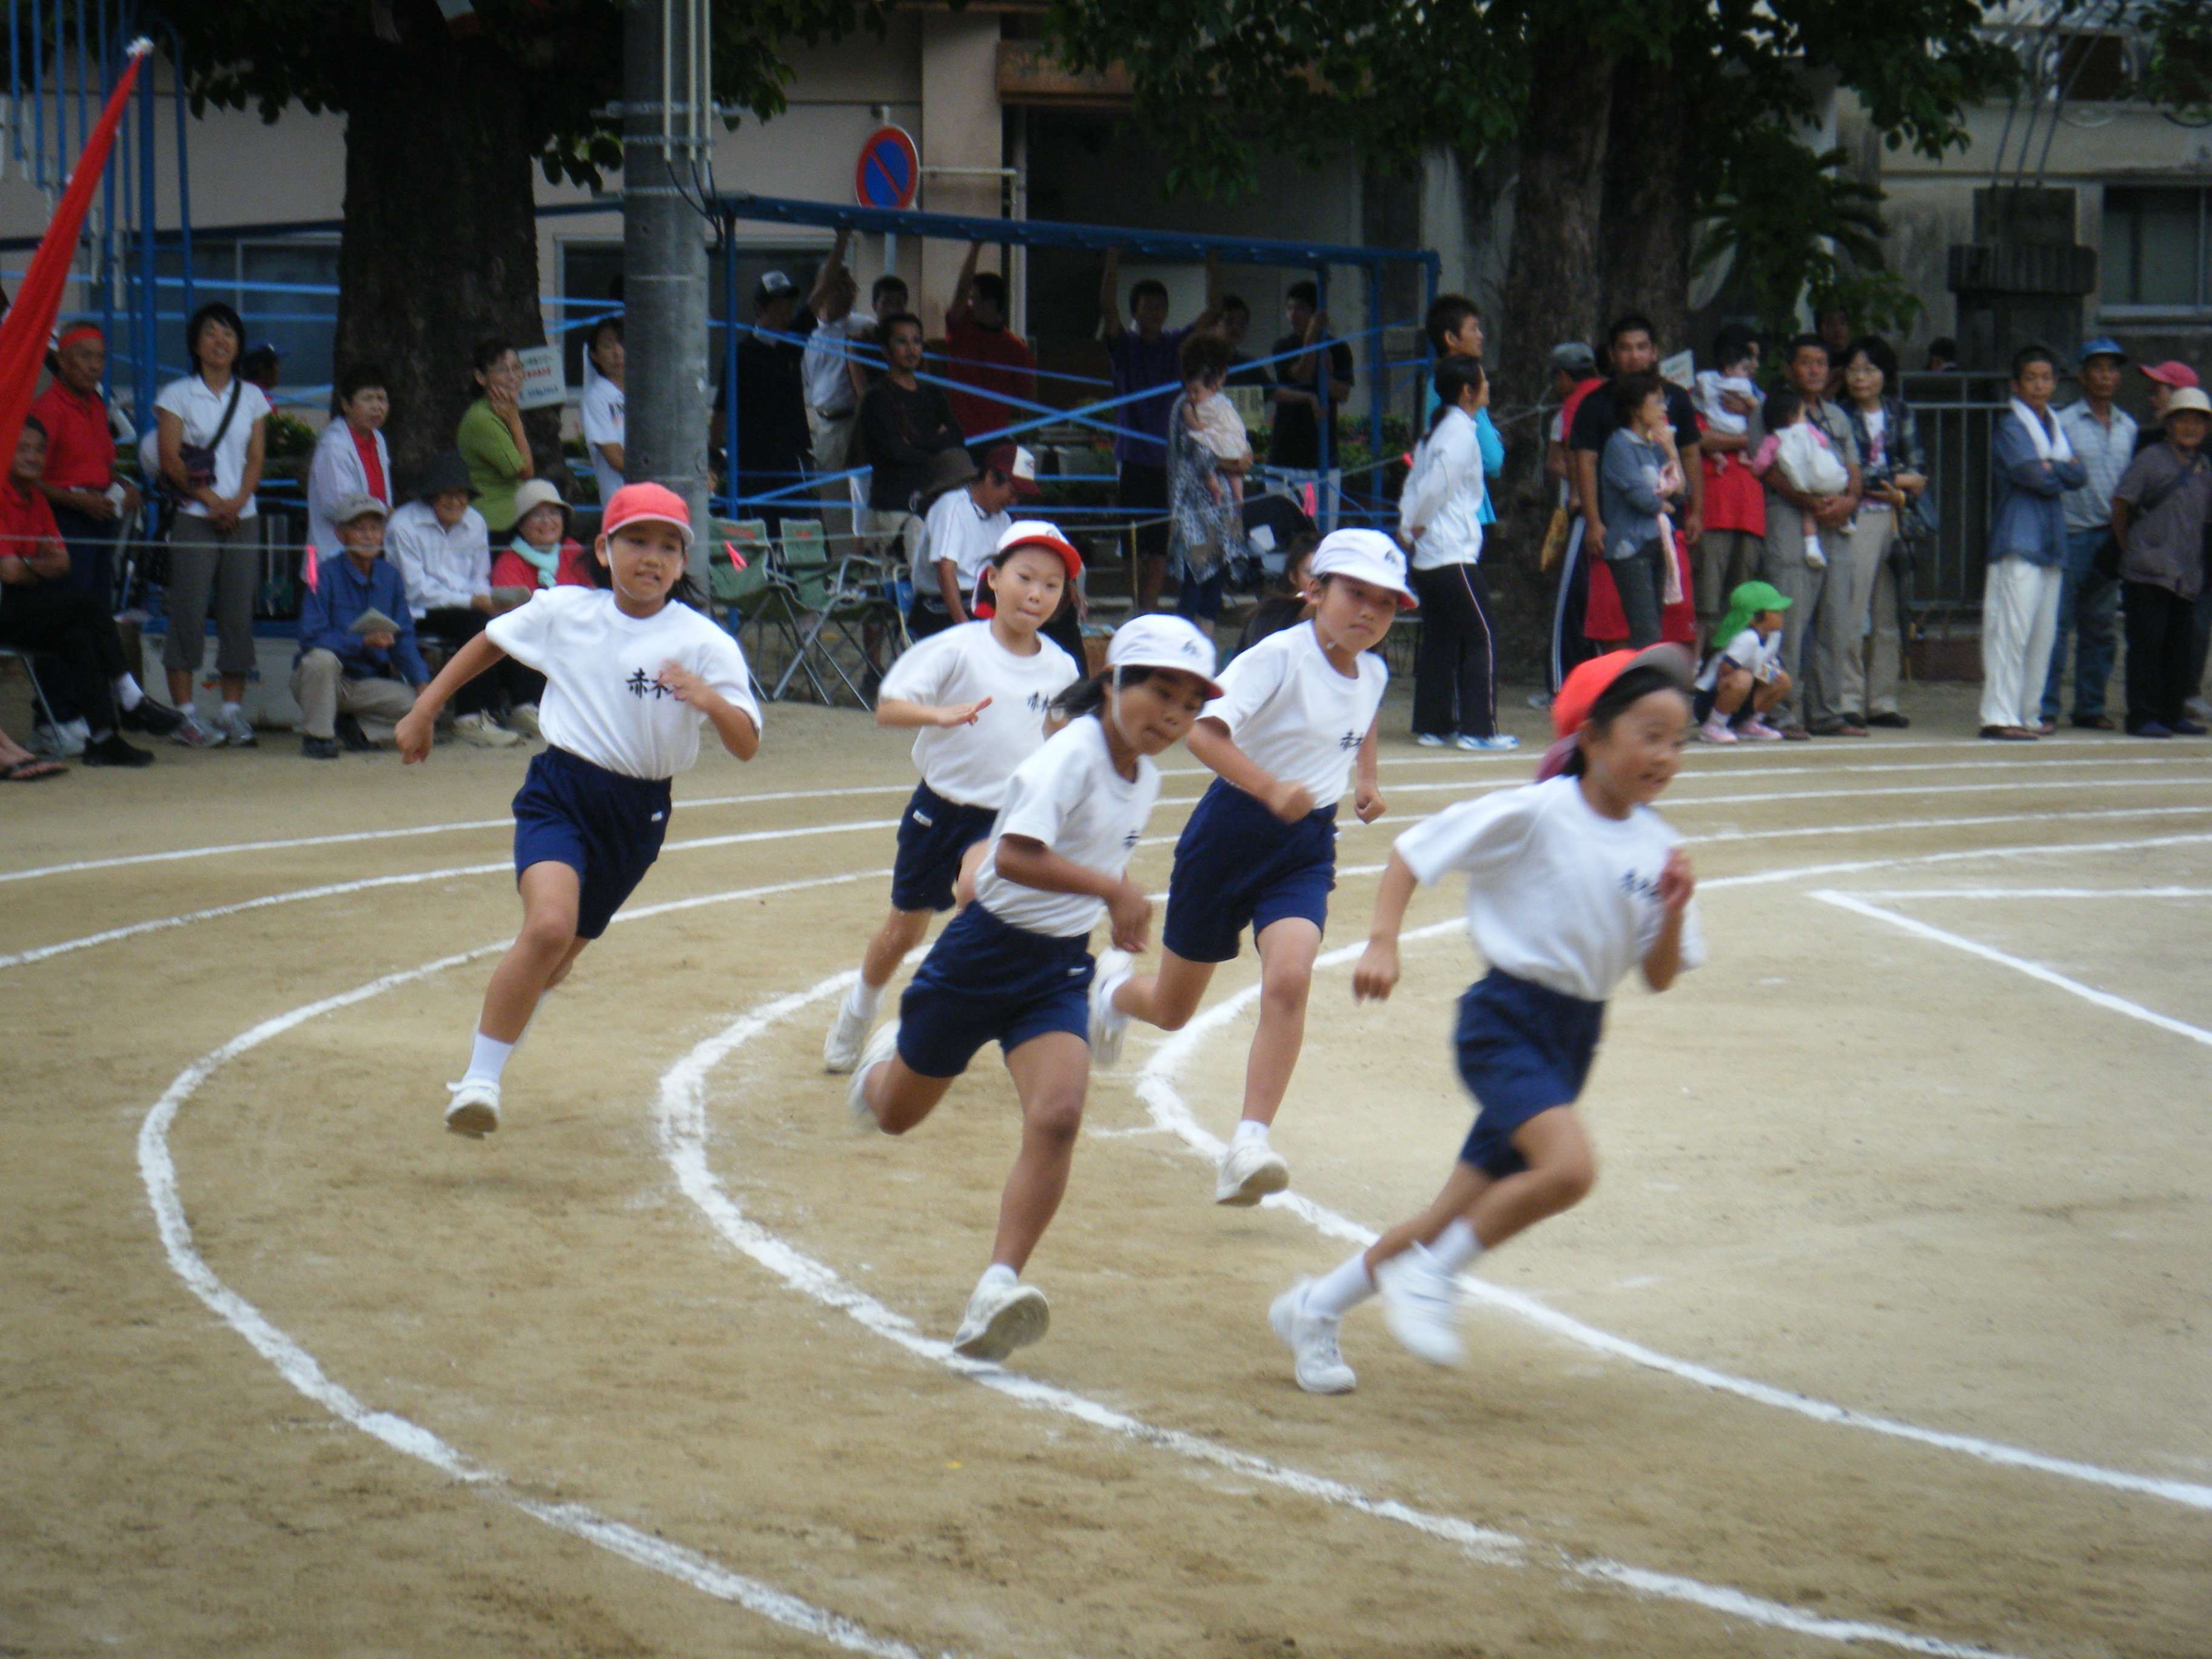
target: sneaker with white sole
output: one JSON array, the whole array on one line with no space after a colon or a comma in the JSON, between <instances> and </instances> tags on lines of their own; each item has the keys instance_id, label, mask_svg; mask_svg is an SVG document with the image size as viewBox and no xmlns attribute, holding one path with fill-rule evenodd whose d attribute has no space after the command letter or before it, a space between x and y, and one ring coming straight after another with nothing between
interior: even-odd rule
<instances>
[{"instance_id":1,"label":"sneaker with white sole","mask_svg":"<svg viewBox=\"0 0 2212 1659\"><path fill-rule=\"evenodd\" d=\"M1520 739L1515 734L1500 732L1486 736L1461 734L1455 740L1455 746L1465 750L1490 751L1509 751L1517 750L1520 745Z\"/></svg>"},{"instance_id":2,"label":"sneaker with white sole","mask_svg":"<svg viewBox=\"0 0 2212 1659\"><path fill-rule=\"evenodd\" d=\"M1721 715L1715 714L1699 726L1697 736L1705 742L1725 745L1735 744L1740 740Z\"/></svg>"},{"instance_id":3,"label":"sneaker with white sole","mask_svg":"<svg viewBox=\"0 0 2212 1659\"><path fill-rule=\"evenodd\" d=\"M179 745L198 749L206 749L222 746L226 739L222 730L200 713L198 708L188 705L178 710L183 718L170 738Z\"/></svg>"},{"instance_id":4,"label":"sneaker with white sole","mask_svg":"<svg viewBox=\"0 0 2212 1659\"><path fill-rule=\"evenodd\" d=\"M1273 1300L1269 1310L1269 1322L1274 1333L1294 1356L1296 1380L1303 1389L1316 1394L1334 1395L1353 1392L1357 1376L1342 1358L1339 1344L1340 1318L1309 1311L1305 1303L1314 1281L1306 1278Z\"/></svg>"},{"instance_id":5,"label":"sneaker with white sole","mask_svg":"<svg viewBox=\"0 0 2212 1659\"><path fill-rule=\"evenodd\" d=\"M240 709L218 718L224 741L229 747L258 747L258 739L253 727Z\"/></svg>"},{"instance_id":6,"label":"sneaker with white sole","mask_svg":"<svg viewBox=\"0 0 2212 1659\"><path fill-rule=\"evenodd\" d=\"M539 739L542 736L539 711L535 703L517 703L508 709L504 723L507 727L526 739Z\"/></svg>"},{"instance_id":7,"label":"sneaker with white sole","mask_svg":"<svg viewBox=\"0 0 2212 1659\"><path fill-rule=\"evenodd\" d=\"M1783 741L1787 734L1757 718L1753 718L1734 728L1739 738L1759 742Z\"/></svg>"},{"instance_id":8,"label":"sneaker with white sole","mask_svg":"<svg viewBox=\"0 0 2212 1659\"><path fill-rule=\"evenodd\" d=\"M977 1286L953 1340L953 1351L969 1359L1000 1362L1016 1349L1034 1344L1046 1335L1049 1324L1049 1304L1041 1290L1018 1281Z\"/></svg>"},{"instance_id":9,"label":"sneaker with white sole","mask_svg":"<svg viewBox=\"0 0 2212 1659\"><path fill-rule=\"evenodd\" d=\"M892 1058L896 1053L898 1022L893 1019L877 1029L862 1048L853 1068L848 1087L848 1105L855 1128L863 1131L878 1131L881 1125L866 1095L866 1080L875 1067Z\"/></svg>"},{"instance_id":10,"label":"sneaker with white sole","mask_svg":"<svg viewBox=\"0 0 2212 1659\"><path fill-rule=\"evenodd\" d=\"M1089 1040L1091 1066L1097 1067L1111 1066L1118 1062L1131 1017L1113 1007L1112 998L1120 987L1130 979L1134 959L1129 952L1110 948L1100 956L1089 992Z\"/></svg>"},{"instance_id":11,"label":"sneaker with white sole","mask_svg":"<svg viewBox=\"0 0 2212 1659\"><path fill-rule=\"evenodd\" d=\"M1262 1139L1232 1143L1224 1153L1219 1166L1215 1202L1223 1206L1248 1206L1258 1204L1264 1196L1284 1190L1291 1183L1287 1162Z\"/></svg>"},{"instance_id":12,"label":"sneaker with white sole","mask_svg":"<svg viewBox=\"0 0 2212 1659\"><path fill-rule=\"evenodd\" d=\"M1449 739L1443 735L1429 732L1416 732L1413 739L1419 747L1438 748L1446 746Z\"/></svg>"},{"instance_id":13,"label":"sneaker with white sole","mask_svg":"<svg viewBox=\"0 0 2212 1659\"><path fill-rule=\"evenodd\" d=\"M1418 1357L1437 1366L1457 1366L1467 1358L1458 1327L1458 1295L1453 1280L1427 1249L1416 1243L1378 1268L1375 1276L1383 1300L1386 1324L1401 1345Z\"/></svg>"},{"instance_id":14,"label":"sneaker with white sole","mask_svg":"<svg viewBox=\"0 0 2212 1659\"><path fill-rule=\"evenodd\" d=\"M853 1008L849 993L839 998L836 1011L823 1044L823 1066L826 1073L836 1074L849 1073L854 1068L869 1033L869 1019Z\"/></svg>"},{"instance_id":15,"label":"sneaker with white sole","mask_svg":"<svg viewBox=\"0 0 2212 1659\"><path fill-rule=\"evenodd\" d=\"M453 727L454 738L465 744L484 748L503 748L515 745L522 740L518 735L495 723L489 714L478 712L455 716Z\"/></svg>"},{"instance_id":16,"label":"sneaker with white sole","mask_svg":"<svg viewBox=\"0 0 2212 1659\"><path fill-rule=\"evenodd\" d=\"M447 1085L452 1097L445 1114L445 1126L449 1132L478 1139L499 1128L501 1086L497 1082L465 1079L460 1082Z\"/></svg>"}]
</instances>

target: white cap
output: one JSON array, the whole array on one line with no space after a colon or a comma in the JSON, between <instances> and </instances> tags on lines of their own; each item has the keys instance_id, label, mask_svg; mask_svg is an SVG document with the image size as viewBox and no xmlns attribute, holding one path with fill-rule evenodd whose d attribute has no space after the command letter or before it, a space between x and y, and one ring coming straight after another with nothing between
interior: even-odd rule
<instances>
[{"instance_id":1,"label":"white cap","mask_svg":"<svg viewBox=\"0 0 2212 1659\"><path fill-rule=\"evenodd\" d=\"M1110 667L1145 667L1179 671L1194 675L1203 682L1209 700L1224 695L1214 677L1219 659L1215 646L1192 623L1179 616L1150 612L1130 619L1114 633L1108 647L1107 662Z\"/></svg>"},{"instance_id":2,"label":"white cap","mask_svg":"<svg viewBox=\"0 0 2212 1659\"><path fill-rule=\"evenodd\" d=\"M1418 602L1408 584L1405 553L1390 536L1372 529L1352 528L1333 531L1319 543L1310 568L1313 578L1340 574L1398 594L1401 609L1414 608Z\"/></svg>"},{"instance_id":3,"label":"white cap","mask_svg":"<svg viewBox=\"0 0 2212 1659\"><path fill-rule=\"evenodd\" d=\"M2165 413L2167 418L2181 412L2192 411L2212 416L2212 401L2203 390L2193 387L2185 387L2175 391L2171 394Z\"/></svg>"}]
</instances>

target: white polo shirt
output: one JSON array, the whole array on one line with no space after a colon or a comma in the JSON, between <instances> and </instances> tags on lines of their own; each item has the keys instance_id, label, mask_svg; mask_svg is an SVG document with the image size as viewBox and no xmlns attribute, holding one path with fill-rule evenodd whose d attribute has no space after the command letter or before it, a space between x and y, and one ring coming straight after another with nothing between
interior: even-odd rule
<instances>
[{"instance_id":1,"label":"white polo shirt","mask_svg":"<svg viewBox=\"0 0 2212 1659\"><path fill-rule=\"evenodd\" d=\"M384 551L402 573L412 615L418 620L433 608L469 608L475 598L489 593L490 555L485 521L474 507L467 508L451 531L441 524L428 502L416 499L398 507L388 519Z\"/></svg>"},{"instance_id":2,"label":"white polo shirt","mask_svg":"<svg viewBox=\"0 0 2212 1659\"><path fill-rule=\"evenodd\" d=\"M760 714L742 651L732 635L684 604L670 601L651 617L634 618L622 613L611 590L567 586L538 590L526 605L490 620L483 631L501 651L547 676L548 688L539 705L540 726L548 743L619 775L648 780L668 778L696 763L704 714L657 684L663 665L672 661L697 675L759 725Z\"/></svg>"},{"instance_id":3,"label":"white polo shirt","mask_svg":"<svg viewBox=\"0 0 2212 1659\"><path fill-rule=\"evenodd\" d=\"M956 586L965 605L973 594L980 572L995 553L998 538L1012 525L1010 515L1004 510L986 515L979 510L968 488L949 489L932 504L914 556L912 577L918 592L942 599L937 563L949 559L955 566Z\"/></svg>"},{"instance_id":4,"label":"white polo shirt","mask_svg":"<svg viewBox=\"0 0 2212 1659\"><path fill-rule=\"evenodd\" d=\"M1226 723L1231 738L1246 756L1278 779L1297 781L1309 791L1317 809L1333 805L1345 794L1358 749L1374 721L1388 682L1388 668L1376 653L1360 653L1355 676L1345 676L1328 660L1309 620L1267 637L1234 659L1218 676L1224 695L1206 703L1201 716Z\"/></svg>"},{"instance_id":5,"label":"white polo shirt","mask_svg":"<svg viewBox=\"0 0 2212 1659\"><path fill-rule=\"evenodd\" d=\"M1003 804L1011 774L1043 744L1046 710L1052 699L1081 676L1075 661L1062 647L1038 635L1035 653L1019 656L998 641L990 622L973 621L941 630L902 653L881 683L880 696L935 708L991 699L973 725L951 728L922 727L911 752L924 782L937 794L963 805L996 808Z\"/></svg>"},{"instance_id":6,"label":"white polo shirt","mask_svg":"<svg viewBox=\"0 0 2212 1659\"><path fill-rule=\"evenodd\" d=\"M833 416L854 415L856 404L848 369L854 341L866 337L872 331L871 320L855 310L836 322L817 321L805 346L801 367L804 399L809 408Z\"/></svg>"},{"instance_id":7,"label":"white polo shirt","mask_svg":"<svg viewBox=\"0 0 2212 1659\"><path fill-rule=\"evenodd\" d=\"M1104 901L1087 895L1048 892L1012 883L998 873L995 862L999 837L1011 834L1032 839L1076 863L1117 878L1123 873L1159 791L1159 775L1150 757L1138 757L1136 780L1124 780L1114 768L1100 721L1085 715L1063 728L1014 770L976 881L976 900L1007 925L1054 938L1079 937L1091 932L1106 910Z\"/></svg>"}]
</instances>

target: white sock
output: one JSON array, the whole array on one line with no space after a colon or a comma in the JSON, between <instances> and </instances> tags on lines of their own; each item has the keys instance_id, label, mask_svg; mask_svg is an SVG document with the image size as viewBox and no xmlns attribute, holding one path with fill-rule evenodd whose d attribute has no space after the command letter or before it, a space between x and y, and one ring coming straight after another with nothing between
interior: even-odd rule
<instances>
[{"instance_id":1,"label":"white sock","mask_svg":"<svg viewBox=\"0 0 2212 1659\"><path fill-rule=\"evenodd\" d=\"M1018 1275L1014 1268L1007 1265L994 1262L978 1281L977 1289L979 1292L986 1289L1012 1285L1018 1282Z\"/></svg>"},{"instance_id":2,"label":"white sock","mask_svg":"<svg viewBox=\"0 0 2212 1659\"><path fill-rule=\"evenodd\" d=\"M1267 1144L1270 1128L1268 1124L1255 1120L1243 1119L1239 1121L1232 1137L1232 1147L1255 1141L1264 1146Z\"/></svg>"},{"instance_id":3,"label":"white sock","mask_svg":"<svg viewBox=\"0 0 2212 1659\"><path fill-rule=\"evenodd\" d=\"M113 687L118 704L122 710L128 712L136 708L146 699L143 690L133 676L126 672L114 681Z\"/></svg>"},{"instance_id":4,"label":"white sock","mask_svg":"<svg viewBox=\"0 0 2212 1659\"><path fill-rule=\"evenodd\" d=\"M1463 1217L1454 1219L1427 1249L1437 1266L1448 1274L1455 1274L1482 1254L1484 1248L1467 1220Z\"/></svg>"},{"instance_id":5,"label":"white sock","mask_svg":"<svg viewBox=\"0 0 2212 1659\"><path fill-rule=\"evenodd\" d=\"M471 1060L464 1080L497 1083L500 1079L503 1067L517 1044L494 1039L479 1031L474 1035Z\"/></svg>"},{"instance_id":6,"label":"white sock","mask_svg":"<svg viewBox=\"0 0 2212 1659\"><path fill-rule=\"evenodd\" d=\"M226 701L221 704L221 717L226 723L240 715L242 707L240 703Z\"/></svg>"},{"instance_id":7,"label":"white sock","mask_svg":"<svg viewBox=\"0 0 2212 1659\"><path fill-rule=\"evenodd\" d=\"M1361 1251L1311 1285L1307 1293L1307 1310L1330 1316L1340 1317L1350 1309L1375 1294L1376 1288Z\"/></svg>"},{"instance_id":8,"label":"white sock","mask_svg":"<svg viewBox=\"0 0 2212 1659\"><path fill-rule=\"evenodd\" d=\"M884 988L868 985L864 978L857 978L847 998L847 1005L859 1018L872 1024L877 1017Z\"/></svg>"}]
</instances>

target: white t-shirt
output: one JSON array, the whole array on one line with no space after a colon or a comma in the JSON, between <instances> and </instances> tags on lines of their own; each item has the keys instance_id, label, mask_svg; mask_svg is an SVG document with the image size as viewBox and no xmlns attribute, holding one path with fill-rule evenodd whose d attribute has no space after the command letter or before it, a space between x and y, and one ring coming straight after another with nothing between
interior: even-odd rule
<instances>
[{"instance_id":1,"label":"white t-shirt","mask_svg":"<svg viewBox=\"0 0 2212 1659\"><path fill-rule=\"evenodd\" d=\"M623 474L608 461L599 446L608 443L619 447L625 444L625 394L623 386L597 373L586 364L586 384L580 403L580 424L599 489L599 500L603 507L625 483Z\"/></svg>"},{"instance_id":2,"label":"white t-shirt","mask_svg":"<svg viewBox=\"0 0 2212 1659\"><path fill-rule=\"evenodd\" d=\"M450 530L441 525L430 503L418 500L401 504L387 520L385 551L403 575L410 611L417 620L432 608L468 608L477 596L489 594L491 557L485 520L471 507Z\"/></svg>"},{"instance_id":3,"label":"white t-shirt","mask_svg":"<svg viewBox=\"0 0 2212 1659\"><path fill-rule=\"evenodd\" d=\"M1017 767L1043 744L1046 708L1054 696L1081 677L1073 659L1058 645L1038 635L1036 652L1018 656L998 642L989 622L974 621L943 630L917 643L897 659L881 683L880 696L936 707L991 699L972 726L921 728L912 749L913 759L927 787L942 797L965 805L996 808L1004 803L1008 780Z\"/></svg>"},{"instance_id":4,"label":"white t-shirt","mask_svg":"<svg viewBox=\"0 0 2212 1659\"><path fill-rule=\"evenodd\" d=\"M1206 703L1200 717L1223 720L1239 750L1274 777L1303 784L1319 809L1340 801L1346 791L1358 747L1372 725L1387 684L1388 668L1373 652L1358 654L1356 677L1345 677L1329 662L1310 620L1270 635L1235 658L1218 676L1224 696Z\"/></svg>"},{"instance_id":5,"label":"white t-shirt","mask_svg":"<svg viewBox=\"0 0 2212 1659\"><path fill-rule=\"evenodd\" d=\"M616 774L645 779L665 779L695 764L704 714L657 684L657 674L672 660L702 678L726 700L745 711L758 728L760 715L741 649L730 634L685 605L672 601L649 618L623 615L611 590L568 586L538 590L526 605L489 621L484 633L500 649L548 677L538 713L546 741Z\"/></svg>"},{"instance_id":6,"label":"white t-shirt","mask_svg":"<svg viewBox=\"0 0 2212 1659\"><path fill-rule=\"evenodd\" d=\"M941 601L942 591L936 566L949 558L955 565L956 588L966 604L973 594L979 572L995 553L998 538L1012 523L1006 511L982 515L967 488L955 488L936 499L925 518L922 535L917 539L911 574L919 593Z\"/></svg>"},{"instance_id":7,"label":"white t-shirt","mask_svg":"<svg viewBox=\"0 0 2212 1659\"><path fill-rule=\"evenodd\" d=\"M1607 818L1589 807L1577 778L1562 776L1457 805L1404 832L1395 849L1425 885L1455 870L1469 876L1467 908L1468 932L1478 951L1493 968L1584 1001L1602 1002L1656 942L1662 916L1656 886L1668 854L1681 839L1654 811L1639 806L1625 820ZM1705 958L1694 898L1681 929L1681 963L1694 968Z\"/></svg>"},{"instance_id":8,"label":"white t-shirt","mask_svg":"<svg viewBox=\"0 0 2212 1659\"><path fill-rule=\"evenodd\" d=\"M1711 653L1695 683L1697 690L1715 690L1723 659L1736 667L1748 671L1757 683L1769 681L1778 662L1783 635L1778 629L1770 639L1763 640L1756 629L1747 625L1723 649Z\"/></svg>"},{"instance_id":9,"label":"white t-shirt","mask_svg":"<svg viewBox=\"0 0 2212 1659\"><path fill-rule=\"evenodd\" d=\"M271 412L271 405L259 387L236 377L219 392L210 390L201 377L194 374L167 384L158 395L155 409L177 416L181 426L181 443L207 448L222 423L234 386L239 389L239 402L215 453L213 487L217 494L227 498L237 495L242 483L254 426ZM179 511L189 516L208 517L210 509L200 501L187 499L179 503ZM249 495L239 513L241 520L257 516L256 504Z\"/></svg>"},{"instance_id":10,"label":"white t-shirt","mask_svg":"<svg viewBox=\"0 0 2212 1659\"><path fill-rule=\"evenodd\" d=\"M856 404L848 368L854 341L867 337L872 331L872 322L856 310L836 322L817 321L804 350L801 367L804 400L810 408L833 415L854 414Z\"/></svg>"},{"instance_id":11,"label":"white t-shirt","mask_svg":"<svg viewBox=\"0 0 2212 1659\"><path fill-rule=\"evenodd\" d=\"M1159 791L1159 773L1149 757L1139 757L1137 779L1127 781L1115 770L1100 721L1089 716L1074 720L1016 769L1008 782L1006 801L994 826L990 848L976 875L976 899L1002 921L1029 932L1053 937L1079 937L1091 932L1105 911L1104 901L1087 895L1048 892L1010 882L996 872L997 839L1009 834L1033 839L1077 864L1118 877L1123 872Z\"/></svg>"}]
</instances>

